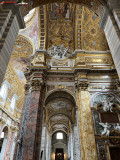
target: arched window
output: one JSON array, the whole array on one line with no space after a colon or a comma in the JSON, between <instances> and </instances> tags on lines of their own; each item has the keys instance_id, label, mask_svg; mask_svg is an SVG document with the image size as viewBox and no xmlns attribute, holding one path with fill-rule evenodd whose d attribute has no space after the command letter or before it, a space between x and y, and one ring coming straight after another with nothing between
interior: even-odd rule
<instances>
[{"instance_id":1,"label":"arched window","mask_svg":"<svg viewBox=\"0 0 120 160\"><path fill-rule=\"evenodd\" d=\"M13 113L16 103L17 97L17 96L18 95L14 94L11 100L10 107L10 111L11 109Z\"/></svg>"},{"instance_id":2,"label":"arched window","mask_svg":"<svg viewBox=\"0 0 120 160\"><path fill-rule=\"evenodd\" d=\"M0 89L0 100L3 102L0 102L4 105L8 92L8 90L10 87L10 85L7 80L5 80L2 85Z\"/></svg>"},{"instance_id":3,"label":"arched window","mask_svg":"<svg viewBox=\"0 0 120 160\"><path fill-rule=\"evenodd\" d=\"M63 139L63 133L59 132L58 132L56 136L56 139Z\"/></svg>"}]
</instances>

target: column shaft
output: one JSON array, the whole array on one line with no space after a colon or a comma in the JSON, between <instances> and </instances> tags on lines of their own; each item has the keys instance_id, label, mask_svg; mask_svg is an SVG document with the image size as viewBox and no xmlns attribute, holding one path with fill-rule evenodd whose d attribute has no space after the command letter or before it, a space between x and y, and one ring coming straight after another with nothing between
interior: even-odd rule
<instances>
[{"instance_id":1,"label":"column shaft","mask_svg":"<svg viewBox=\"0 0 120 160\"><path fill-rule=\"evenodd\" d=\"M40 90L33 90L31 93L30 101L29 110L27 121L26 127L24 140L23 145L23 149L22 160L38 160L40 155L39 156L40 152L41 137L42 127L42 119L43 111L43 107L42 103L43 97L42 89Z\"/></svg>"},{"instance_id":2,"label":"column shaft","mask_svg":"<svg viewBox=\"0 0 120 160\"><path fill-rule=\"evenodd\" d=\"M81 150L82 158L80 159L85 160L97 160L97 156L95 140L94 132L93 127L91 111L90 106L89 94L88 91L86 91L78 90L77 93L78 104L79 120L80 132Z\"/></svg>"}]
</instances>

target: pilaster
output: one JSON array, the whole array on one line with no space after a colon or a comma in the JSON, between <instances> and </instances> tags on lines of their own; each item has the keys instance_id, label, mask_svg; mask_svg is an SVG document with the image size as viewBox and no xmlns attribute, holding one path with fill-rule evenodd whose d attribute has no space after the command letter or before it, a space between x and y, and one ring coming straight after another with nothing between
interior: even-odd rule
<instances>
[{"instance_id":1,"label":"pilaster","mask_svg":"<svg viewBox=\"0 0 120 160\"><path fill-rule=\"evenodd\" d=\"M89 97L88 86L89 84L87 80L80 80L80 79L76 81L77 100L78 106L79 121L80 133L81 150L81 159L84 160L97 160L97 156L95 140L94 132L93 127L92 116L90 106L90 101Z\"/></svg>"},{"instance_id":2,"label":"pilaster","mask_svg":"<svg viewBox=\"0 0 120 160\"><path fill-rule=\"evenodd\" d=\"M43 108L43 104L42 106L43 101L44 89L44 84L42 79L37 77L38 78L33 77L30 82L31 90L30 101L28 114L26 126L24 138L23 145L23 149L22 160L38 160L39 158L40 152L41 139L42 129L42 124Z\"/></svg>"}]
</instances>

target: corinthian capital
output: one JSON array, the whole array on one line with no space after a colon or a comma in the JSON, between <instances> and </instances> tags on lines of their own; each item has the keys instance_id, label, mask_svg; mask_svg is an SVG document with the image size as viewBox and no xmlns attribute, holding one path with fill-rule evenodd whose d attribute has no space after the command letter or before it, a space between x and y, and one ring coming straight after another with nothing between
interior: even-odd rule
<instances>
[{"instance_id":1,"label":"corinthian capital","mask_svg":"<svg viewBox=\"0 0 120 160\"><path fill-rule=\"evenodd\" d=\"M24 86L25 92L25 94L28 94L30 86L29 82L28 84L27 82Z\"/></svg>"},{"instance_id":2,"label":"corinthian capital","mask_svg":"<svg viewBox=\"0 0 120 160\"><path fill-rule=\"evenodd\" d=\"M88 88L89 82L87 81L80 81L78 80L75 84L75 86L76 88L81 90L84 91L88 90Z\"/></svg>"},{"instance_id":3,"label":"corinthian capital","mask_svg":"<svg viewBox=\"0 0 120 160\"><path fill-rule=\"evenodd\" d=\"M34 90L39 90L40 91L42 86L44 85L43 79L41 78L35 78L31 80L30 84L32 88L32 92Z\"/></svg>"}]
</instances>

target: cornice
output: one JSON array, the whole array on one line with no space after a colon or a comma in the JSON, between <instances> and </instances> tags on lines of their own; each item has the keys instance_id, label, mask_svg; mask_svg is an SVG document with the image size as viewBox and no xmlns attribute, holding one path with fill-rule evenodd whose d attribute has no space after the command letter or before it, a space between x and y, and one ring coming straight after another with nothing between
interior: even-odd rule
<instances>
[{"instance_id":1,"label":"cornice","mask_svg":"<svg viewBox=\"0 0 120 160\"><path fill-rule=\"evenodd\" d=\"M46 68L48 67L40 68L42 67L31 66L24 72L26 79L28 76L32 76L33 71L35 73L42 73L42 74L47 76L48 75L68 75L73 76L79 73L87 73L85 74L90 73L104 73L113 74L117 74L117 73L116 69L98 69L82 68L74 68L74 70L72 71L66 71L68 70L64 71L59 71L61 70L57 71L50 71Z\"/></svg>"}]
</instances>

